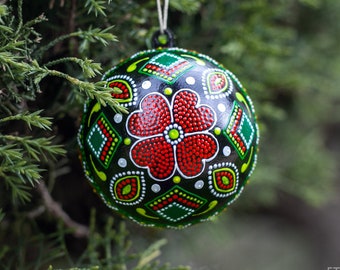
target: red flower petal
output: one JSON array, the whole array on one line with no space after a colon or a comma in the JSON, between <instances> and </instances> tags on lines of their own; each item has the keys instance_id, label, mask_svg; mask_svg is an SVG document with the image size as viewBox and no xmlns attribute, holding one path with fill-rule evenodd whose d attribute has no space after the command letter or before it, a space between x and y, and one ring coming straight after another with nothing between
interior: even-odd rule
<instances>
[{"instance_id":1,"label":"red flower petal","mask_svg":"<svg viewBox=\"0 0 340 270\"><path fill-rule=\"evenodd\" d=\"M140 106L141 110L133 113L129 116L128 120L127 128L130 133L135 136L142 137L146 137L154 135L161 134L165 129L171 122L171 116L169 106L165 99L161 95L154 93L146 96L142 101Z\"/></svg>"},{"instance_id":2,"label":"red flower petal","mask_svg":"<svg viewBox=\"0 0 340 270\"><path fill-rule=\"evenodd\" d=\"M183 174L188 177L193 177L199 174L203 170L204 166L204 160L211 158L216 154L218 147L217 141L209 134L196 134L184 138L177 146L177 150L176 151L178 167Z\"/></svg>"},{"instance_id":3,"label":"red flower petal","mask_svg":"<svg viewBox=\"0 0 340 270\"><path fill-rule=\"evenodd\" d=\"M155 137L139 141L132 147L131 152L131 157L134 162L137 166L143 167L149 169L149 173L155 178L160 179L164 179L169 178L172 174L174 170L175 166L174 156L174 152L173 148L171 144L167 143L163 136Z\"/></svg>"},{"instance_id":4,"label":"red flower petal","mask_svg":"<svg viewBox=\"0 0 340 270\"><path fill-rule=\"evenodd\" d=\"M176 94L173 104L173 113L174 121L182 126L185 133L189 133L207 130L213 126L215 120L215 116L213 111L210 107L206 106L201 106L197 107L198 97L196 93L188 90L182 90Z\"/></svg>"}]
</instances>

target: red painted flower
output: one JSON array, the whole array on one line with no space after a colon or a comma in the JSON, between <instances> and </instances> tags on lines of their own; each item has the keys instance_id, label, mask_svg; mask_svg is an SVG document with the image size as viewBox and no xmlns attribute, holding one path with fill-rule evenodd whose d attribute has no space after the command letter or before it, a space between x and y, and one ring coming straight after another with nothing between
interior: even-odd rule
<instances>
[{"instance_id":1,"label":"red painted flower","mask_svg":"<svg viewBox=\"0 0 340 270\"><path fill-rule=\"evenodd\" d=\"M205 160L211 159L218 153L218 144L216 140L208 131L215 123L215 113L209 106L198 106L199 102L199 96L194 92L187 89L183 89L176 93L173 98L171 105L161 94L157 93L148 94L141 102L139 110L131 114L127 121L127 130L130 135L139 139L131 148L130 155L131 159L137 167L148 168L149 174L154 178L160 180L165 180L171 177L177 169L183 176L188 178L197 176L204 170Z\"/></svg>"}]
</instances>

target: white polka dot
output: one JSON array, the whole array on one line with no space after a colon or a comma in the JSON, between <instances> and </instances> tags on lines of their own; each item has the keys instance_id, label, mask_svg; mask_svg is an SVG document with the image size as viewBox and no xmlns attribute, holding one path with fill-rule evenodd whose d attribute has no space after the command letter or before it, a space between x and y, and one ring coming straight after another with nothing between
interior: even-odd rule
<instances>
[{"instance_id":1,"label":"white polka dot","mask_svg":"<svg viewBox=\"0 0 340 270\"><path fill-rule=\"evenodd\" d=\"M152 85L150 81L147 80L142 83L142 88L145 89L149 89L151 86Z\"/></svg>"},{"instance_id":2,"label":"white polka dot","mask_svg":"<svg viewBox=\"0 0 340 270\"><path fill-rule=\"evenodd\" d=\"M217 107L220 112L225 112L226 108L224 104L220 103L219 103Z\"/></svg>"},{"instance_id":3,"label":"white polka dot","mask_svg":"<svg viewBox=\"0 0 340 270\"><path fill-rule=\"evenodd\" d=\"M186 83L190 85L194 85L195 83L195 78L191 77L187 77L186 79Z\"/></svg>"},{"instance_id":4,"label":"white polka dot","mask_svg":"<svg viewBox=\"0 0 340 270\"><path fill-rule=\"evenodd\" d=\"M151 187L151 189L153 192L158 193L161 189L160 185L158 184L153 184Z\"/></svg>"},{"instance_id":5,"label":"white polka dot","mask_svg":"<svg viewBox=\"0 0 340 270\"><path fill-rule=\"evenodd\" d=\"M115 123L120 123L121 122L123 117L122 114L117 113L116 115L115 113L114 119Z\"/></svg>"},{"instance_id":6,"label":"white polka dot","mask_svg":"<svg viewBox=\"0 0 340 270\"><path fill-rule=\"evenodd\" d=\"M123 168L125 168L127 166L127 162L126 159L122 158L121 157L118 161L118 165Z\"/></svg>"},{"instance_id":7,"label":"white polka dot","mask_svg":"<svg viewBox=\"0 0 340 270\"><path fill-rule=\"evenodd\" d=\"M204 181L202 180L198 180L195 184L195 188L198 189L202 189L204 185Z\"/></svg>"},{"instance_id":8,"label":"white polka dot","mask_svg":"<svg viewBox=\"0 0 340 270\"><path fill-rule=\"evenodd\" d=\"M229 146L225 146L223 149L223 153L225 156L229 156L231 153L231 148Z\"/></svg>"}]
</instances>

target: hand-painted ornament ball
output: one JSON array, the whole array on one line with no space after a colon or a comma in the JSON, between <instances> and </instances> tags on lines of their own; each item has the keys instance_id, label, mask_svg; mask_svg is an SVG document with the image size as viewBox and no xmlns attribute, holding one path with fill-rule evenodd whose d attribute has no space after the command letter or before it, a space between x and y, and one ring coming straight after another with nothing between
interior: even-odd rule
<instances>
[{"instance_id":1,"label":"hand-painted ornament ball","mask_svg":"<svg viewBox=\"0 0 340 270\"><path fill-rule=\"evenodd\" d=\"M86 176L94 189L109 207L143 225L180 228L204 221L216 215L234 201L242 191L256 164L259 135L252 103L243 86L233 74L208 56L178 48L162 48L139 52L111 69L103 76L109 87L120 90L111 96L127 109L127 114L118 112L109 106L102 106L95 100L91 100L86 104L79 134L79 140L82 160Z\"/></svg>"}]
</instances>

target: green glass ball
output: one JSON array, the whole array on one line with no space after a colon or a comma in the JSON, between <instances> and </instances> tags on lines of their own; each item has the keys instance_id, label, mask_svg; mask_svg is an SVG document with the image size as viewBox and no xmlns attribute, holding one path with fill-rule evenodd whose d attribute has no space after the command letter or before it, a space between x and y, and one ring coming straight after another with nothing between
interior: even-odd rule
<instances>
[{"instance_id":1,"label":"green glass ball","mask_svg":"<svg viewBox=\"0 0 340 270\"><path fill-rule=\"evenodd\" d=\"M178 48L162 48L139 52L108 71L103 77L109 87L118 90L111 96L127 109L128 114L122 114L107 106L102 106L95 100L89 100L85 106L78 138L85 175L94 189L108 206L125 216L143 225L163 227L180 228L210 219L231 204L241 193L256 164L259 135L253 104L239 80L229 71L209 57L192 51Z\"/></svg>"}]
</instances>

